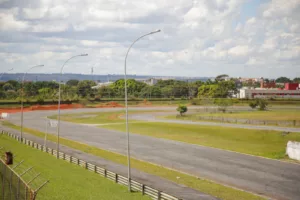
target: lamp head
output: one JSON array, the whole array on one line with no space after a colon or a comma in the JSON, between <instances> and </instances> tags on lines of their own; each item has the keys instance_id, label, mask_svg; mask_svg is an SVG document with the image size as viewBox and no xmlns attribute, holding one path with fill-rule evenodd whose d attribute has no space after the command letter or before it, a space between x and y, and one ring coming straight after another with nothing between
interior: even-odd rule
<instances>
[{"instance_id":1,"label":"lamp head","mask_svg":"<svg viewBox=\"0 0 300 200\"><path fill-rule=\"evenodd\" d=\"M88 56L88 54L82 54L79 56Z\"/></svg>"}]
</instances>

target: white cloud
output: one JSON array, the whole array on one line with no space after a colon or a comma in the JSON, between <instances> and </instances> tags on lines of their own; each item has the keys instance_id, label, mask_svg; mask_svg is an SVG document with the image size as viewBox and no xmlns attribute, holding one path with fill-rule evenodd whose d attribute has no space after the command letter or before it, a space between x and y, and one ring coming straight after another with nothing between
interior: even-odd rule
<instances>
[{"instance_id":1,"label":"white cloud","mask_svg":"<svg viewBox=\"0 0 300 200\"><path fill-rule=\"evenodd\" d=\"M11 30L15 31L19 31L24 30L28 26L26 22L17 20L14 16L18 11L17 7L12 9L6 10L0 10L0 30L3 31L11 31Z\"/></svg>"},{"instance_id":2,"label":"white cloud","mask_svg":"<svg viewBox=\"0 0 300 200\"><path fill-rule=\"evenodd\" d=\"M24 17L28 19L39 19L43 18L46 14L47 10L47 8L34 8L36 9L28 8L23 8L22 10L24 14Z\"/></svg>"},{"instance_id":3,"label":"white cloud","mask_svg":"<svg viewBox=\"0 0 300 200\"><path fill-rule=\"evenodd\" d=\"M83 61L87 62L85 66L92 66L96 63L106 68L97 72L106 73L123 73L122 68L126 51L130 44L139 36L156 29L162 29L161 33L145 37L134 45L127 60L130 73L166 74L164 75L212 76L217 75L220 71L237 76L247 75L253 73L259 76L267 76L271 74L266 69L274 68L273 74L290 73L291 76L300 70L295 68L300 61L299 47L300 43L300 0L268 0L257 9L252 16L247 16L241 8L244 3L252 3L248 0L163 0L154 0L150 1L142 0L124 0L120 1L98 0L25 0L19 3L17 8L13 3L9 8L9 1L5 2L6 7L2 9L0 0L0 30L2 31L0 41L0 53L9 53L9 58L0 60L0 65L10 65L15 68L28 65L34 60L52 66L46 69L54 72L61 63L70 56L82 53L89 53L89 59L76 59L72 64L74 68L72 72L81 73L80 67ZM284 67L294 68L294 73L287 71L276 71ZM248 69L242 66L255 67L259 66L262 70L257 71Z\"/></svg>"}]
</instances>

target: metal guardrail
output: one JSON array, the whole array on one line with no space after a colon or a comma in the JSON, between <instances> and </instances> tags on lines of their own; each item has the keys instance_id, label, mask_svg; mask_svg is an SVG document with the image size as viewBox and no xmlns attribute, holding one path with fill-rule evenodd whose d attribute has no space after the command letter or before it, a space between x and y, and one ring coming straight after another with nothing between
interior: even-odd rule
<instances>
[{"instance_id":1,"label":"metal guardrail","mask_svg":"<svg viewBox=\"0 0 300 200\"><path fill-rule=\"evenodd\" d=\"M36 194L34 190L30 188L30 186L24 181L20 175L15 172L12 168L5 164L3 160L1 158L0 161L0 181L1 185L0 190L0 199L7 200L5 199L25 200L34 200L36 196Z\"/></svg>"},{"instance_id":2,"label":"metal guardrail","mask_svg":"<svg viewBox=\"0 0 300 200\"><path fill-rule=\"evenodd\" d=\"M128 178L103 168L87 162L85 161L64 153L63 152L59 152L59 159L65 160L66 161L80 166L86 169L87 170L92 171L118 184L127 186L128 184ZM181 199L176 197L158 190L138 182L131 179L130 181L132 188L133 191L138 191L142 193L143 195L147 195L156 200L183 200ZM56 157L57 155L57 151L53 149L44 146L27 139L23 138L22 143L42 151L47 153ZM5 134L14 139L19 141L20 137L10 133L2 130L0 133Z\"/></svg>"}]
</instances>

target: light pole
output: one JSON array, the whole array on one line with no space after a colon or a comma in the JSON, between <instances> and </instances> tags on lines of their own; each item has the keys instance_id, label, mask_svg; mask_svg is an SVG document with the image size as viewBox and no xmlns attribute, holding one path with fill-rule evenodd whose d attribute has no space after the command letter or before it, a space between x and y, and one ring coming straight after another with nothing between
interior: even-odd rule
<instances>
[{"instance_id":1,"label":"light pole","mask_svg":"<svg viewBox=\"0 0 300 200\"><path fill-rule=\"evenodd\" d=\"M128 190L131 191L131 176L130 159L130 151L129 134L128 117L128 102L127 85L127 72L126 63L129 52L132 47L137 41L146 36L160 32L160 30L156 30L156 31L151 32L141 36L138 38L132 43L127 51L125 59L124 68L125 72L124 76L125 82L125 101L126 119L126 125L127 143L127 148L128 166Z\"/></svg>"},{"instance_id":2,"label":"light pole","mask_svg":"<svg viewBox=\"0 0 300 200\"><path fill-rule=\"evenodd\" d=\"M1 72L0 79L0 81L2 77L5 72L3 72L2 74ZM6 71L7 72L12 71L14 69L12 68Z\"/></svg>"},{"instance_id":3,"label":"light pole","mask_svg":"<svg viewBox=\"0 0 300 200\"><path fill-rule=\"evenodd\" d=\"M24 88L24 82L26 74L32 69L35 68L39 67L43 67L45 65L37 65L35 66L34 66L30 68L26 71L25 72L23 75L22 79L22 83L21 96L21 134L20 138L21 136L20 140L22 143L23 133L23 117L24 119L23 114L23 104Z\"/></svg>"},{"instance_id":4,"label":"light pole","mask_svg":"<svg viewBox=\"0 0 300 200\"><path fill-rule=\"evenodd\" d=\"M66 63L70 60L76 57L84 56L88 56L88 54L82 54L74 56L73 56L64 62L63 66L61 67L59 79L59 92L58 109L58 115L57 132L57 160L59 157L59 144L60 140L59 142L60 134L60 112L61 96L61 78L63 69Z\"/></svg>"}]
</instances>

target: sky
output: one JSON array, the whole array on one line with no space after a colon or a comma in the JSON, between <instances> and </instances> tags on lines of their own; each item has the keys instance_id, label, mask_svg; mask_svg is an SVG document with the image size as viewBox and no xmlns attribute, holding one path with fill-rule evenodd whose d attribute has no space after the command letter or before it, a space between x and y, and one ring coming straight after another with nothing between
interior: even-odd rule
<instances>
[{"instance_id":1,"label":"sky","mask_svg":"<svg viewBox=\"0 0 300 200\"><path fill-rule=\"evenodd\" d=\"M80 54L87 53L88 57L76 57L70 60L64 67L64 73L73 73L90 74L93 67L94 74L123 74L125 57L127 50L133 41L144 34L160 29L161 32L147 36L136 42L130 51L127 60L127 74L166 76L211 77L226 73L232 77L262 77L275 78L279 76L286 76L292 78L300 75L300 0L0 0L0 73L15 68L12 72L17 73L24 72L33 66L43 64L44 67L31 69L30 73L59 73L62 66L67 59Z\"/></svg>"}]
</instances>

